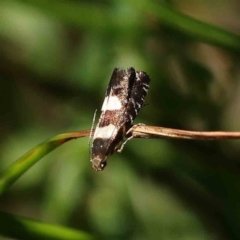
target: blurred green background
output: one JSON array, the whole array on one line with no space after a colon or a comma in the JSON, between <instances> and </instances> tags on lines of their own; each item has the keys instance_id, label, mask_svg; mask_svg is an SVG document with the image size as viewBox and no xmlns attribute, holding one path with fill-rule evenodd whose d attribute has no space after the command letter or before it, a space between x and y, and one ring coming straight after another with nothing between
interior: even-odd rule
<instances>
[{"instance_id":1,"label":"blurred green background","mask_svg":"<svg viewBox=\"0 0 240 240\"><path fill-rule=\"evenodd\" d=\"M151 79L150 89L146 100L147 106L142 109L135 122L151 125L191 130L208 131L238 131L240 127L240 70L239 65L240 39L237 35L240 31L240 2L236 0L224 1L190 1L186 0L158 1L111 0L71 1L28 1L1 0L0 5L0 110L0 129L1 133L0 150L0 169L4 169L30 149L45 140L60 133L79 130L90 129L95 108L100 110L108 83L114 67L126 68L132 66L137 70L147 71ZM1 210L49 223L67 226L88 232L100 239L126 239L141 240L145 239L184 240L240 239L240 158L239 141L204 142L180 140L161 140L139 139L128 142L122 153L111 156L105 170L100 173L93 173L89 159L88 138L83 138L65 144L44 158L19 179L10 190L1 197ZM194 20L202 20L205 24Z\"/></svg>"}]
</instances>

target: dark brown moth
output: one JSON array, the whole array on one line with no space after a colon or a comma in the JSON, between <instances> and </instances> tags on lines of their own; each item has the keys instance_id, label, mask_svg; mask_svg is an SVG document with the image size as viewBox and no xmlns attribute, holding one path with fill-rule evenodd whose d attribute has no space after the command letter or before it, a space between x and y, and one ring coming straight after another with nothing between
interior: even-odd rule
<instances>
[{"instance_id":1,"label":"dark brown moth","mask_svg":"<svg viewBox=\"0 0 240 240\"><path fill-rule=\"evenodd\" d=\"M93 142L91 150L91 158L92 166L95 171L102 171L106 165L106 160L109 155L115 153L123 141L132 125L133 121L137 115L143 104L149 88L150 79L146 72L140 71L136 71L132 66L126 71L119 68L115 68L112 74L101 110L101 115L93 137Z\"/></svg>"}]
</instances>

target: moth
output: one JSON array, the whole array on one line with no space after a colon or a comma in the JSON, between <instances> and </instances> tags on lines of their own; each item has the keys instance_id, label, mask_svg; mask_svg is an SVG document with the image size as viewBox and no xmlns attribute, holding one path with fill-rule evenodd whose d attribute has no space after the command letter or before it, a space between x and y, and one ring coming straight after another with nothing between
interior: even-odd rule
<instances>
[{"instance_id":1,"label":"moth","mask_svg":"<svg viewBox=\"0 0 240 240\"><path fill-rule=\"evenodd\" d=\"M93 136L93 141L91 149L91 158L92 166L95 171L102 171L106 165L106 160L108 156L119 150L119 147L127 136L128 131L131 129L133 121L142 107L149 88L150 78L144 71L136 71L132 66L126 70L118 68L114 69L107 89L101 111L101 115Z\"/></svg>"}]
</instances>

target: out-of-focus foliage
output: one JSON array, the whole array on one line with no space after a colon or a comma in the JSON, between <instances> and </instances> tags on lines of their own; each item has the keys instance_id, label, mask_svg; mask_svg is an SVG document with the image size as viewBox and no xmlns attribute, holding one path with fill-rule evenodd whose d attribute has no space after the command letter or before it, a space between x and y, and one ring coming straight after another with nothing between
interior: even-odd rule
<instances>
[{"instance_id":1,"label":"out-of-focus foliage","mask_svg":"<svg viewBox=\"0 0 240 240\"><path fill-rule=\"evenodd\" d=\"M240 4L238 0L220 1L144 1L140 2L118 0L92 1L30 1L2 0L0 4L0 117L1 140L0 145L0 169L4 169L26 152L46 139L63 132L90 129L94 110L101 107L108 82L114 67L126 68L132 66L149 74L152 80L146 102L147 106L142 109L135 122L182 129L211 131L218 130L240 130L240 88L239 55L240 43L238 35L240 27L239 17L240 11ZM89 232L101 239L142 239L185 240L240 239L239 229L240 221L240 150L239 141L213 142L195 142L179 140L134 140L128 143L122 153L111 156L108 165L102 173L93 173L89 159L87 139L80 139L65 144L43 159L27 172L5 195L1 196L1 210L55 224L60 224ZM206 23L201 25L195 18ZM182 12L190 17L181 16Z\"/></svg>"}]
</instances>

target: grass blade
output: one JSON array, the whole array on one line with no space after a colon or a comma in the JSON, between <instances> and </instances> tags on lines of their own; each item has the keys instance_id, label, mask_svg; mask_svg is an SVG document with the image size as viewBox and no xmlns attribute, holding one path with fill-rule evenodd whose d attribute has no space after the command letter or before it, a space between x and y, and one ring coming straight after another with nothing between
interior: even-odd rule
<instances>
[{"instance_id":1,"label":"grass blade","mask_svg":"<svg viewBox=\"0 0 240 240\"><path fill-rule=\"evenodd\" d=\"M1 235L13 238L20 239L30 240L35 239L35 240L39 239L58 240L88 240L93 239L91 236L84 232L61 226L54 225L43 223L42 222L26 218L12 215L4 212L0 212L0 231Z\"/></svg>"},{"instance_id":2,"label":"grass blade","mask_svg":"<svg viewBox=\"0 0 240 240\"><path fill-rule=\"evenodd\" d=\"M0 194L1 194L5 191L23 174L32 166L39 160L56 148L70 140L82 137L89 136L90 131L81 131L77 132L73 132L61 134L54 137L42 143L34 148L28 152L23 156L17 160L10 166L0 174Z\"/></svg>"}]
</instances>

